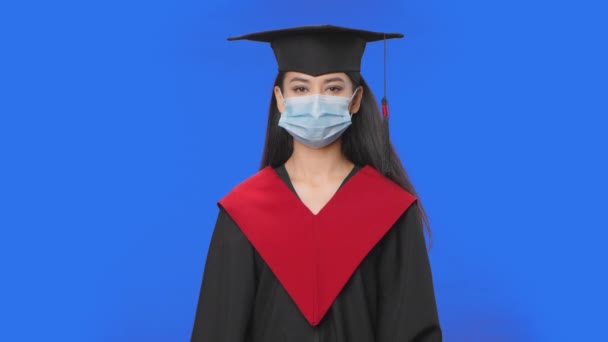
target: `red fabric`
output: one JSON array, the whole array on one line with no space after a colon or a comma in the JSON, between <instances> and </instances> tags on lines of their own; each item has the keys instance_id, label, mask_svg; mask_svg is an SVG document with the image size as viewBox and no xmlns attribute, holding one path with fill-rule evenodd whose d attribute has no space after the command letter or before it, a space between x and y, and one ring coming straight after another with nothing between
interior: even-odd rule
<instances>
[{"instance_id":1,"label":"red fabric","mask_svg":"<svg viewBox=\"0 0 608 342\"><path fill-rule=\"evenodd\" d=\"M388 231L416 198L408 192L367 164L351 177L334 195L317 215L313 214L269 165L237 186L217 203L225 209L265 261L311 325L317 326L351 276L367 254Z\"/></svg>"}]
</instances>

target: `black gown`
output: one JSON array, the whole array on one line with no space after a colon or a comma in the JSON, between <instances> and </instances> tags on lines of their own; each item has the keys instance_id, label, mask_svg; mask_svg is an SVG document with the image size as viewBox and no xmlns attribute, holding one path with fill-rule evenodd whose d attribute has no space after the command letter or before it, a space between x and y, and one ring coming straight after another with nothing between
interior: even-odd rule
<instances>
[{"instance_id":1,"label":"black gown","mask_svg":"<svg viewBox=\"0 0 608 342\"><path fill-rule=\"evenodd\" d=\"M249 241L225 210L221 206L210 243L191 337L191 342L369 342L400 341L442 341L442 335L436 305L431 271L422 227L418 219L417 202L414 202L366 256L352 275L319 324L313 327L304 317L292 299ZM291 190L296 192L283 165L274 169ZM356 165L342 183L343 186L361 167Z\"/></svg>"}]
</instances>

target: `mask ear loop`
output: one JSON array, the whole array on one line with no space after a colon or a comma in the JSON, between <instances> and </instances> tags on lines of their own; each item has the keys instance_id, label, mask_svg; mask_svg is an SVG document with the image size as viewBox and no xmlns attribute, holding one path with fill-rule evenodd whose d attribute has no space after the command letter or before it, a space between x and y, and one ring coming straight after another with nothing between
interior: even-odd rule
<instances>
[{"instance_id":1,"label":"mask ear loop","mask_svg":"<svg viewBox=\"0 0 608 342\"><path fill-rule=\"evenodd\" d=\"M357 87L357 88L351 97L348 102L350 108L350 104L352 103L352 101L357 93L359 89L359 87ZM352 120L352 115L355 113L351 113L349 109L349 113Z\"/></svg>"},{"instance_id":2,"label":"mask ear loop","mask_svg":"<svg viewBox=\"0 0 608 342\"><path fill-rule=\"evenodd\" d=\"M286 101L282 93L282 91L279 86L279 92L281 96L281 100L282 99L281 101L285 107L286 104ZM280 114L281 118L283 116L283 112L280 112L281 116Z\"/></svg>"},{"instance_id":3,"label":"mask ear loop","mask_svg":"<svg viewBox=\"0 0 608 342\"><path fill-rule=\"evenodd\" d=\"M282 93L282 91L279 87L279 92L281 96L282 101L281 101L285 106L285 102L286 102L284 97Z\"/></svg>"}]
</instances>

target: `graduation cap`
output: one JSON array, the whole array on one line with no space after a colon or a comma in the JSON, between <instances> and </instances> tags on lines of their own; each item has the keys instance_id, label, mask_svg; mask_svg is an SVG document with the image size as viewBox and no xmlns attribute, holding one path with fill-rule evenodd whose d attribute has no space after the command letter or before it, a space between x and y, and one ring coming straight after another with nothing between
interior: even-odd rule
<instances>
[{"instance_id":1,"label":"graduation cap","mask_svg":"<svg viewBox=\"0 0 608 342\"><path fill-rule=\"evenodd\" d=\"M362 57L367 43L384 40L384 95L382 99L382 111L385 128L387 153L383 168L386 175L389 171L390 165L390 141L388 127L388 102L386 96L386 39L405 37L400 33L383 33L330 25L319 25L317 26L304 26L257 32L228 38L229 41L242 40L270 43L275 55L279 71L294 71L316 76L328 73L339 72L359 72Z\"/></svg>"}]
</instances>

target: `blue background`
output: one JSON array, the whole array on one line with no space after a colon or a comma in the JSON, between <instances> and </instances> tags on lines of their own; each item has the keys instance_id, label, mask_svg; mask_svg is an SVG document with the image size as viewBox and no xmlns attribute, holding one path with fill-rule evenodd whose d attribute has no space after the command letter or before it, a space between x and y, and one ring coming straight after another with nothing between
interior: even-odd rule
<instances>
[{"instance_id":1,"label":"blue background","mask_svg":"<svg viewBox=\"0 0 608 342\"><path fill-rule=\"evenodd\" d=\"M388 41L388 85L394 142L430 216L434 237L431 257L440 317L446 341L598 341L605 337L608 278L606 273L607 207L607 97L606 6L599 1L358 1L109 1L3 2L0 6L0 261L2 278L0 296L0 341L188 341L207 250L217 211L215 202L235 185L257 170L262 151L268 105L276 67L271 49L265 44L225 41L227 36L290 26L327 23L388 32L404 32L406 39ZM382 92L382 44L369 44L361 70L379 98Z\"/></svg>"}]
</instances>

